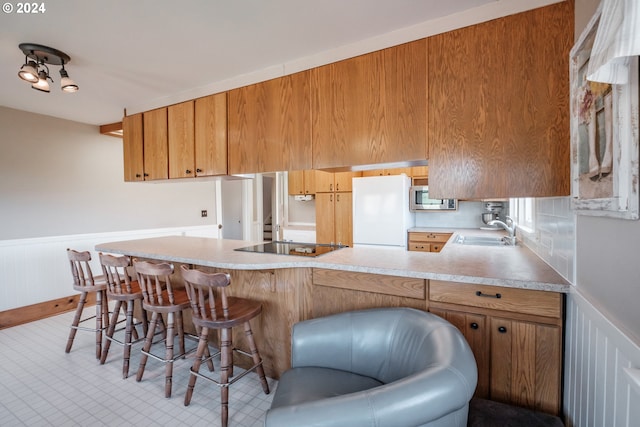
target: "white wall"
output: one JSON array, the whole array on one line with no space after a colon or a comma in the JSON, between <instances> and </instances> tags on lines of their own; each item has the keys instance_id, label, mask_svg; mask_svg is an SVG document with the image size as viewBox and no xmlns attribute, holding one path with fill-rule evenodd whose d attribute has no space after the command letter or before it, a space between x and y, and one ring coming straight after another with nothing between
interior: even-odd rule
<instances>
[{"instance_id":1,"label":"white wall","mask_svg":"<svg viewBox=\"0 0 640 427\"><path fill-rule=\"evenodd\" d=\"M0 240L62 235L183 226L199 226L215 224L215 185L213 181L196 182L183 180L157 183L124 183L122 139L100 135L98 127L0 107ZM208 218L201 218L200 212L203 208L209 211Z\"/></svg>"}]
</instances>

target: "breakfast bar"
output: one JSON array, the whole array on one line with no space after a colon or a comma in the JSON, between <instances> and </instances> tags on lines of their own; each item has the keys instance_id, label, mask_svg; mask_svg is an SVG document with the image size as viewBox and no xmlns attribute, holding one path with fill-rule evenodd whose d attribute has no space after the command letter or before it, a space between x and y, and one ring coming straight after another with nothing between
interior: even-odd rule
<instances>
[{"instance_id":1,"label":"breakfast bar","mask_svg":"<svg viewBox=\"0 0 640 427\"><path fill-rule=\"evenodd\" d=\"M546 375L552 379L534 383L530 398L545 401L546 412L557 413L560 407L561 359L563 320L563 294L569 291L570 284L524 246L485 247L455 244L456 231L440 253L414 252L398 248L363 246L338 248L316 257L238 250L263 243L198 237L174 236L104 243L95 246L97 251L131 256L135 258L175 263L175 281L180 283L178 264L184 264L211 272L228 272L232 278L229 294L261 301L264 310L252 327L269 377L277 378L290 366L290 334L294 323L304 320L350 310L389 306L404 306L431 311L442 316L462 330L474 351L480 371L477 396L503 394L503 401L521 399L511 387L511 378L526 374L509 370L500 378L497 359L510 354L514 363L499 362L505 369L516 370L523 368L520 358L539 366L547 364ZM491 324L504 321L510 326L499 326L510 333L492 337ZM495 345L509 346L517 341L521 343L507 353L501 352ZM244 337L234 335L234 346L245 347ZM523 341L533 354L519 354Z\"/></svg>"}]
</instances>

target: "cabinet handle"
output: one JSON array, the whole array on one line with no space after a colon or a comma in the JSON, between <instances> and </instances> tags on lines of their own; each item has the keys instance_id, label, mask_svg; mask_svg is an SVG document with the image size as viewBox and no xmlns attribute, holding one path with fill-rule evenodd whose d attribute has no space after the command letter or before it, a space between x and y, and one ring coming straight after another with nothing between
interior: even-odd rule
<instances>
[{"instance_id":1,"label":"cabinet handle","mask_svg":"<svg viewBox=\"0 0 640 427\"><path fill-rule=\"evenodd\" d=\"M330 202L333 202L333 195L330 195Z\"/></svg>"},{"instance_id":2,"label":"cabinet handle","mask_svg":"<svg viewBox=\"0 0 640 427\"><path fill-rule=\"evenodd\" d=\"M505 333L507 332L507 328L503 326L499 326L501 327L498 327L498 332L501 333Z\"/></svg>"},{"instance_id":3,"label":"cabinet handle","mask_svg":"<svg viewBox=\"0 0 640 427\"><path fill-rule=\"evenodd\" d=\"M137 178L143 177L142 176L142 175L138 173L134 176Z\"/></svg>"},{"instance_id":4,"label":"cabinet handle","mask_svg":"<svg viewBox=\"0 0 640 427\"><path fill-rule=\"evenodd\" d=\"M143 175L144 177L148 177L150 175L148 173L144 173Z\"/></svg>"},{"instance_id":5,"label":"cabinet handle","mask_svg":"<svg viewBox=\"0 0 640 427\"><path fill-rule=\"evenodd\" d=\"M339 188L339 183L336 183L336 191L340 191Z\"/></svg>"},{"instance_id":6,"label":"cabinet handle","mask_svg":"<svg viewBox=\"0 0 640 427\"><path fill-rule=\"evenodd\" d=\"M204 171L201 169L197 168L196 171L196 173L201 173Z\"/></svg>"},{"instance_id":7,"label":"cabinet handle","mask_svg":"<svg viewBox=\"0 0 640 427\"><path fill-rule=\"evenodd\" d=\"M500 299L501 298L501 294L500 293L492 294L486 294L480 291L476 291L476 296L483 297Z\"/></svg>"},{"instance_id":8,"label":"cabinet handle","mask_svg":"<svg viewBox=\"0 0 640 427\"><path fill-rule=\"evenodd\" d=\"M330 184L329 190L332 191L333 191L333 184Z\"/></svg>"},{"instance_id":9,"label":"cabinet handle","mask_svg":"<svg viewBox=\"0 0 640 427\"><path fill-rule=\"evenodd\" d=\"M339 194L337 194L336 197L336 201L339 202Z\"/></svg>"},{"instance_id":10,"label":"cabinet handle","mask_svg":"<svg viewBox=\"0 0 640 427\"><path fill-rule=\"evenodd\" d=\"M474 322L470 324L471 329L477 330L479 327L479 325L475 322Z\"/></svg>"},{"instance_id":11,"label":"cabinet handle","mask_svg":"<svg viewBox=\"0 0 640 427\"><path fill-rule=\"evenodd\" d=\"M191 174L192 172L192 171L188 169L186 170L185 171L186 174Z\"/></svg>"}]
</instances>

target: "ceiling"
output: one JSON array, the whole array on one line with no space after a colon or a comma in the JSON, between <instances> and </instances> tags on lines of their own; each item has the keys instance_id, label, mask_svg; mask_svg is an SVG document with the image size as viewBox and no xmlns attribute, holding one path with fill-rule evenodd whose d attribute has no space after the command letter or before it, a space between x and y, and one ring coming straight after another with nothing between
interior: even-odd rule
<instances>
[{"instance_id":1,"label":"ceiling","mask_svg":"<svg viewBox=\"0 0 640 427\"><path fill-rule=\"evenodd\" d=\"M127 0L88 1L84 0L59 0L43 3L46 11L36 14L0 13L0 105L21 110L97 125L121 121L125 107L128 113L142 111L260 81L451 29L446 27L466 25L557 1L551 0L298 0L211 0L207 1ZM66 70L81 89L72 95L59 90L59 66L51 66L52 88L49 94L33 90L16 75L25 58L17 45L24 42L42 44L64 51L72 58Z\"/></svg>"}]
</instances>

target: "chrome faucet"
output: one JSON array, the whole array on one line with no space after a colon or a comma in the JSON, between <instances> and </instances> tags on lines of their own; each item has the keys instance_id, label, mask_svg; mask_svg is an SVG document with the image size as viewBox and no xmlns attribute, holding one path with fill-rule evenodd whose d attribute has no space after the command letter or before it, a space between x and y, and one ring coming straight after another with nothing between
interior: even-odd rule
<instances>
[{"instance_id":1,"label":"chrome faucet","mask_svg":"<svg viewBox=\"0 0 640 427\"><path fill-rule=\"evenodd\" d=\"M499 225L509 233L508 237L504 238L506 242L510 245L516 245L516 238L515 234L516 228L512 218L506 215L506 222L501 221L496 219L491 221L487 222L487 225Z\"/></svg>"}]
</instances>

